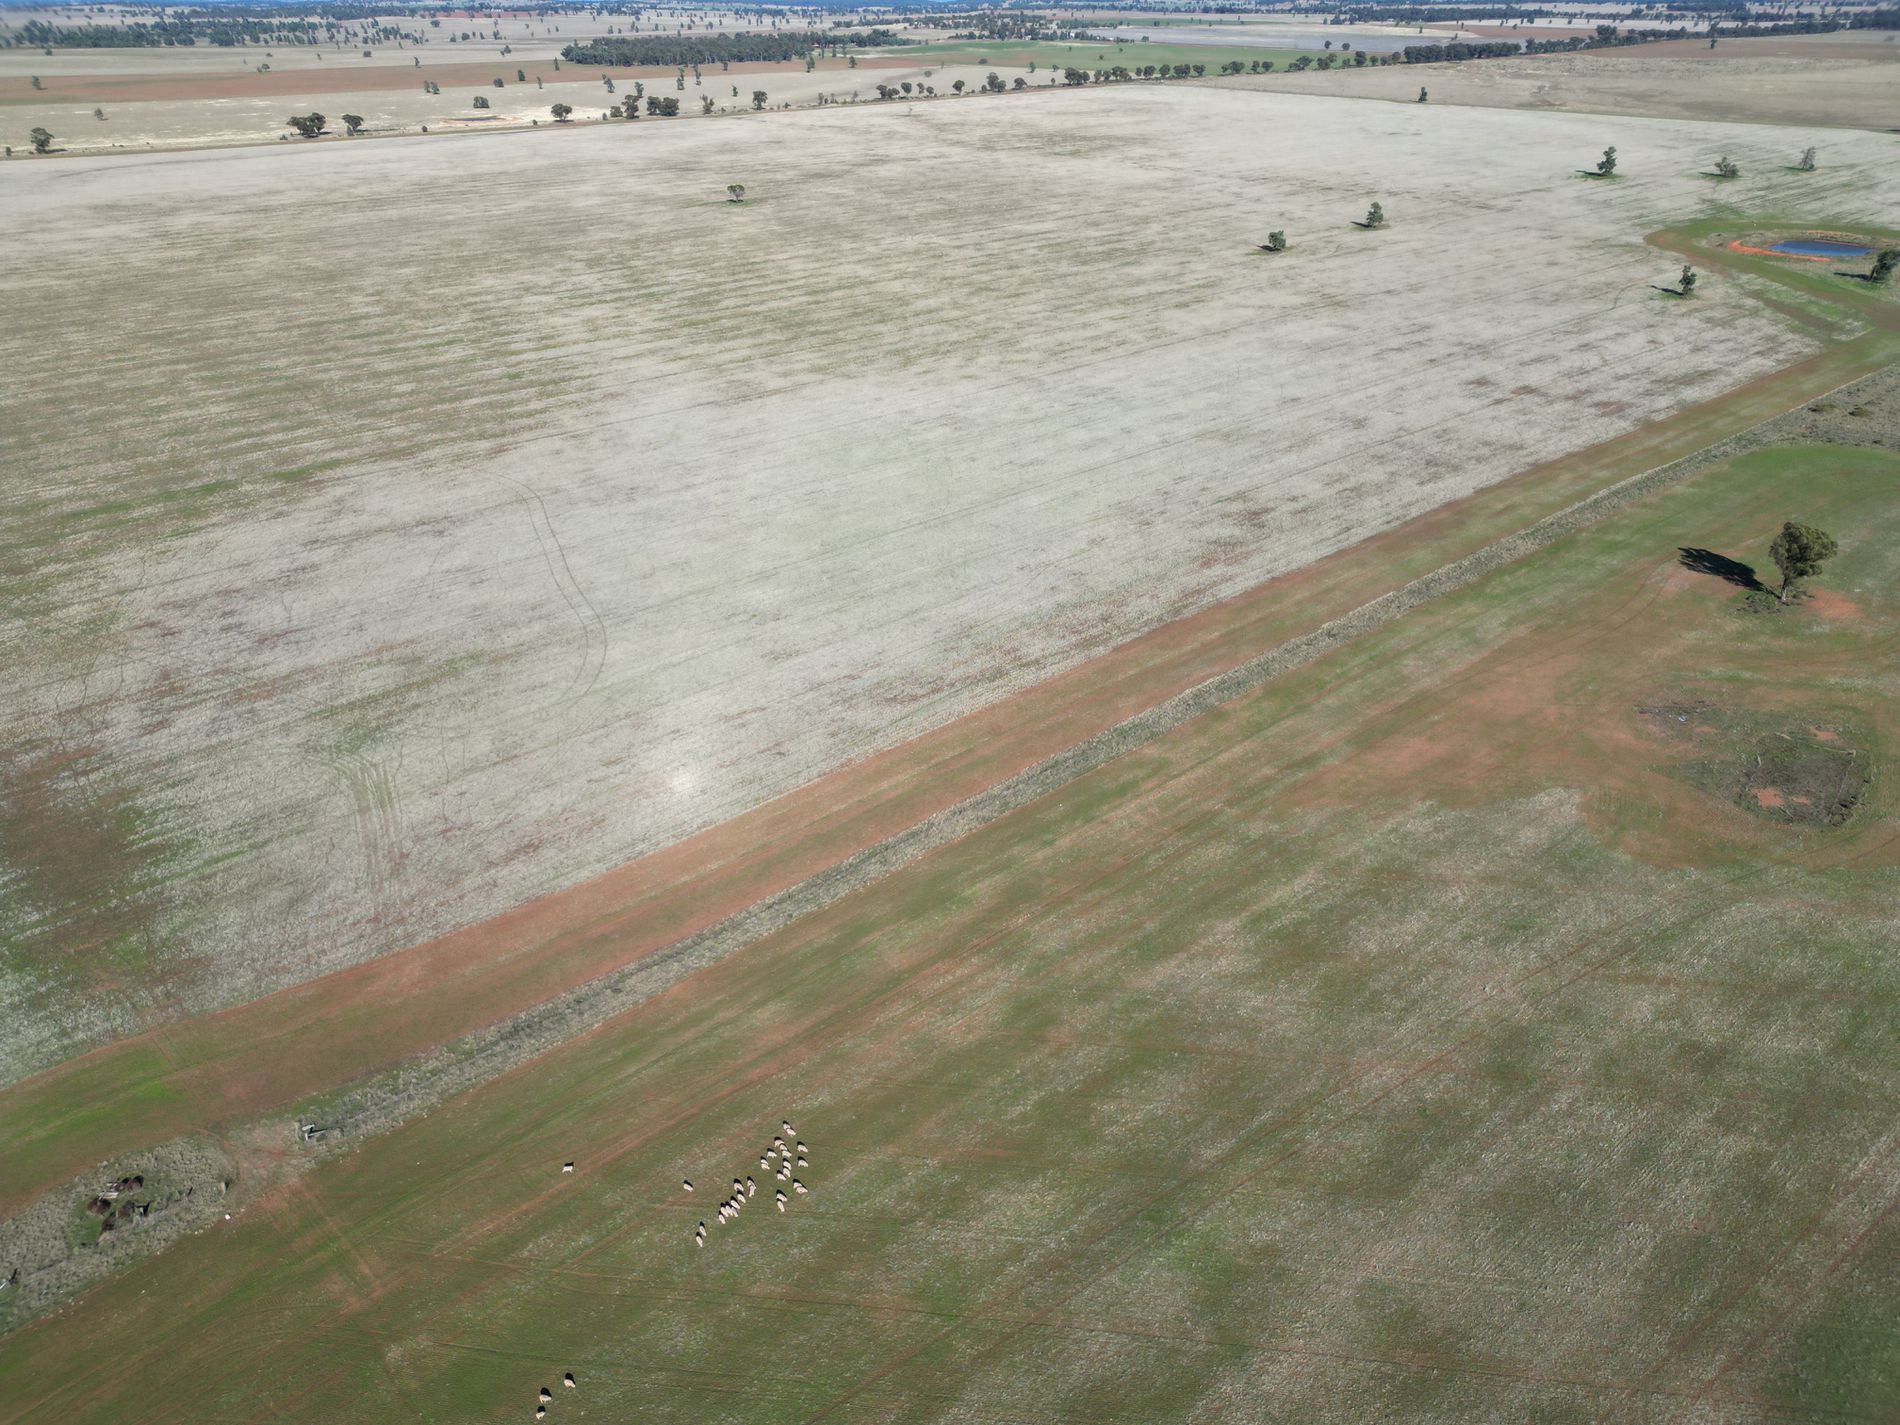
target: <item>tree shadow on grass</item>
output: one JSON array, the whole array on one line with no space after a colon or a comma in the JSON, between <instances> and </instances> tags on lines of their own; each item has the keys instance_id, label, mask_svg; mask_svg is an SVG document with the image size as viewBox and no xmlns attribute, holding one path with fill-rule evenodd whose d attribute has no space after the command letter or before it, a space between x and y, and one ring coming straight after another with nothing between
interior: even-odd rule
<instances>
[{"instance_id":1,"label":"tree shadow on grass","mask_svg":"<svg viewBox=\"0 0 1900 1425\"><path fill-rule=\"evenodd\" d=\"M1765 588L1750 565L1713 551L1697 547L1680 547L1679 552L1681 566L1694 572L1719 578L1745 590L1761 590Z\"/></svg>"}]
</instances>

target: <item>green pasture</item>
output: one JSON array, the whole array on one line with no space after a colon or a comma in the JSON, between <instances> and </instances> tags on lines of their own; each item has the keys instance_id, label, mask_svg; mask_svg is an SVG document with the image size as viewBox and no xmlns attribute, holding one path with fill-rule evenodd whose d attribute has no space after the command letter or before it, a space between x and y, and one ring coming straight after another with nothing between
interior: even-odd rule
<instances>
[{"instance_id":1,"label":"green pasture","mask_svg":"<svg viewBox=\"0 0 1900 1425\"><path fill-rule=\"evenodd\" d=\"M11 1420L123 1420L135 1392L185 1418L528 1420L538 1385L555 1387L550 1420L1529 1420L1664 1419L1695 1403L1723 1420L1890 1419L1900 1408L1900 1364L1884 1326L1900 1308L1891 1105L1900 1091L1893 761L1900 455L1812 446L1752 454L1704 471L1167 736L708 972L610 1026L310 1174L0 1346ZM1861 728L1876 772L1867 804L1839 830L1787 829L1684 786L1640 709L1663 699L1830 718ZM1679 562L1690 544L1767 572L1766 541L1788 516L1835 531L1834 614L1744 615L1736 588ZM810 1193L779 1215L756 1157L787 1115L811 1148ZM709 1225L733 1176L761 1189L734 1225Z\"/></svg>"}]
</instances>

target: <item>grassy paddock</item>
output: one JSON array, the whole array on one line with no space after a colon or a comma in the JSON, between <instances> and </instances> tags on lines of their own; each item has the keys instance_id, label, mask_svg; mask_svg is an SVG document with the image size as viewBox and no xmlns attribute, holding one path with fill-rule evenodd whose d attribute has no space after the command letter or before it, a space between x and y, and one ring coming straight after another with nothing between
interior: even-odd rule
<instances>
[{"instance_id":1,"label":"grassy paddock","mask_svg":"<svg viewBox=\"0 0 1900 1425\"><path fill-rule=\"evenodd\" d=\"M1884 1418L1900 1406L1900 1365L1875 1327L1900 1307L1894 1248L1896 1032L1893 626L1900 613L1900 456L1821 446L1758 452L1709 470L1163 738L539 1062L284 1188L243 1215L0 1346L18 1420L122 1420L132 1388L183 1413L278 1412L301 1419L509 1419L563 1369L580 1377L564 1419L1063 1418L1288 1420L1659 1419L1697 1402L1726 1420ZM1694 724L1663 727L1643 708L1700 701L1745 713L1852 722L1878 762L1867 804L1844 829L1792 828L1693 789L1675 771L1719 751ZM1765 572L1767 539L1791 515L1841 536L1822 601L1782 618L1739 615L1734 585L1683 566L1677 547L1699 545ZM689 1239L723 1182L748 1171L784 1113L812 1146L811 1193L781 1217L763 1200L699 1251ZM107 1320L117 1346L88 1349Z\"/></svg>"}]
</instances>

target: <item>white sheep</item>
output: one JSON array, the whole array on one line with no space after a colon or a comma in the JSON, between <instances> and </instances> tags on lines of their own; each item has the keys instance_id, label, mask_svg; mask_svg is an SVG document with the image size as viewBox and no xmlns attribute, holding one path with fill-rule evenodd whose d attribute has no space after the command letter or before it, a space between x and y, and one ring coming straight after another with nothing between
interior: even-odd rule
<instances>
[{"instance_id":1,"label":"white sheep","mask_svg":"<svg viewBox=\"0 0 1900 1425\"><path fill-rule=\"evenodd\" d=\"M807 1189L801 1181L794 1179L793 1184L794 1191L801 1195L806 1194Z\"/></svg>"},{"instance_id":2,"label":"white sheep","mask_svg":"<svg viewBox=\"0 0 1900 1425\"><path fill-rule=\"evenodd\" d=\"M563 1174L572 1174L575 1170L575 1163L571 1161L564 1163L562 1170Z\"/></svg>"},{"instance_id":3,"label":"white sheep","mask_svg":"<svg viewBox=\"0 0 1900 1425\"><path fill-rule=\"evenodd\" d=\"M685 1192L691 1193L694 1191L694 1187L690 1179L682 1179L682 1186Z\"/></svg>"}]
</instances>

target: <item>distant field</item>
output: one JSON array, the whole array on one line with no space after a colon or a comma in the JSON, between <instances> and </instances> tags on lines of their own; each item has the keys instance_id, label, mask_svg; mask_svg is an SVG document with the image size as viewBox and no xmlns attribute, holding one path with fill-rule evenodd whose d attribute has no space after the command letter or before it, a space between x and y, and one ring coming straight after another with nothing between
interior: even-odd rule
<instances>
[{"instance_id":1,"label":"distant field","mask_svg":"<svg viewBox=\"0 0 1900 1425\"><path fill-rule=\"evenodd\" d=\"M1311 58L1315 52L1293 48L1277 49L1137 42L1132 40L1126 43L1082 44L1019 41L993 42L960 41L911 46L890 53L909 59L928 59L944 63L981 65L989 61L1000 67L1025 68L1032 63L1043 69L1084 68L1091 71L1120 64L1131 69L1147 65L1203 63L1211 74L1230 61L1273 60L1279 68L1304 55Z\"/></svg>"},{"instance_id":2,"label":"distant field","mask_svg":"<svg viewBox=\"0 0 1900 1425\"><path fill-rule=\"evenodd\" d=\"M318 1169L0 1348L10 1421L182 1418L524 1419L541 1384L571 1420L799 1420L1810 1421L1890 1419L1900 1407L1894 1098L1900 1091L1895 631L1900 602L1900 453L1827 443L1895 429L1900 391L1853 411L1819 402L1810 441L1726 460L1167 736L506 1079ZM1745 781L1777 740L1859 762L1871 779L1844 826L1800 825ZM1838 532L1844 549L1809 606L1778 619L1740 614L1738 581L1768 572L1766 541L1791 514ZM811 1149L807 1194L777 1214L756 1157L787 1114ZM698 1250L690 1235L736 1174L764 1191Z\"/></svg>"},{"instance_id":3,"label":"distant field","mask_svg":"<svg viewBox=\"0 0 1900 1425\"><path fill-rule=\"evenodd\" d=\"M1421 84L1429 88L1432 102L1533 111L1636 115L1666 119L1875 130L1900 130L1900 44L1883 44L1871 31L1862 40L1829 36L1722 40L1715 52L1697 40L1587 53L1527 56L1424 66L1404 66L1223 79L1225 85L1412 102Z\"/></svg>"}]
</instances>

